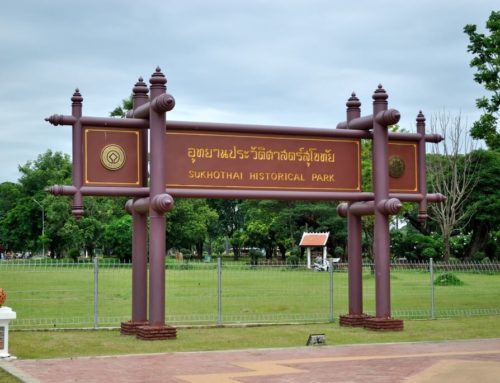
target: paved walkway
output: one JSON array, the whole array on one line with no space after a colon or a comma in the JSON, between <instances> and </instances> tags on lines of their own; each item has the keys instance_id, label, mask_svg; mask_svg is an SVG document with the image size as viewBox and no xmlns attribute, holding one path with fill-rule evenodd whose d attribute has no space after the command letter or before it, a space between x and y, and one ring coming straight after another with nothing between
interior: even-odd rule
<instances>
[{"instance_id":1,"label":"paved walkway","mask_svg":"<svg viewBox=\"0 0 500 383\"><path fill-rule=\"evenodd\" d=\"M500 382L500 339L484 340L340 346L320 346L282 349L264 349L235 351L174 353L101 357L87 357L64 359L2 361L0 366L28 383L98 382L113 383L143 382L194 383L313 383L352 382L389 383L394 382L417 383L439 383Z\"/></svg>"}]
</instances>

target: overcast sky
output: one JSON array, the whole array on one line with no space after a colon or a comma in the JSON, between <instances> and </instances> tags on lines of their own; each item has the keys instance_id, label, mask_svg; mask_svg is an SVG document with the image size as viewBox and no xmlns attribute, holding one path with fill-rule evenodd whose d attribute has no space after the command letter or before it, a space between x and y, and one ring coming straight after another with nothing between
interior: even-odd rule
<instances>
[{"instance_id":1,"label":"overcast sky","mask_svg":"<svg viewBox=\"0 0 500 383\"><path fill-rule=\"evenodd\" d=\"M0 11L0 182L19 180L18 167L49 150L71 153L71 126L55 127L43 121L50 114L71 114L70 97L77 86L84 97L83 115L106 116L128 95L140 75L147 81L158 65L168 77L168 91L176 98L176 108L166 117L171 119L303 126L333 128L345 118L345 101L354 90L364 105L363 114L371 114L371 95L380 82L389 93L389 106L402 112L401 127L414 132L413 122L420 108L428 116L443 110L464 115L472 121L478 117L474 99L485 94L483 88L473 81L473 71L469 66L471 57L467 50L468 39L462 29L467 23L477 24L482 30L496 2L491 0L376 0L339 1L333 0L84 0L17 0L1 2Z\"/></svg>"}]
</instances>

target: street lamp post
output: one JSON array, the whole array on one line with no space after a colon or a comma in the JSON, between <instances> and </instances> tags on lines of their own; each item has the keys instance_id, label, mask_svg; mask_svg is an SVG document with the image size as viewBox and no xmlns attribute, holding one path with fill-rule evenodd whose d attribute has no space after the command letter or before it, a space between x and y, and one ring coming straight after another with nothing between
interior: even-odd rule
<instances>
[{"instance_id":1,"label":"street lamp post","mask_svg":"<svg viewBox=\"0 0 500 383\"><path fill-rule=\"evenodd\" d=\"M42 211L42 254L44 258L45 256L45 244L44 246L45 240L45 236L44 234L45 230L44 219L44 206L38 201L34 198L32 198L34 202L38 204L40 207Z\"/></svg>"}]
</instances>

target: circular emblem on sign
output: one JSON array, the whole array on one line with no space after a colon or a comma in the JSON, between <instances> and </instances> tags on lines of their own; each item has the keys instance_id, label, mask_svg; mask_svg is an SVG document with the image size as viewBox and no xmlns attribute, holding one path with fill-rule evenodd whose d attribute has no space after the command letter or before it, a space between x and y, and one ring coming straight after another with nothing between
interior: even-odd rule
<instances>
[{"instance_id":1,"label":"circular emblem on sign","mask_svg":"<svg viewBox=\"0 0 500 383\"><path fill-rule=\"evenodd\" d=\"M395 178L399 178L404 174L405 170L405 163L403 159L401 157L397 156L393 156L389 158L389 173L390 177Z\"/></svg>"},{"instance_id":2,"label":"circular emblem on sign","mask_svg":"<svg viewBox=\"0 0 500 383\"><path fill-rule=\"evenodd\" d=\"M107 169L113 171L118 170L124 166L126 158L124 149L120 145L114 144L109 144L104 147L101 152L101 157L100 157L102 165Z\"/></svg>"}]
</instances>

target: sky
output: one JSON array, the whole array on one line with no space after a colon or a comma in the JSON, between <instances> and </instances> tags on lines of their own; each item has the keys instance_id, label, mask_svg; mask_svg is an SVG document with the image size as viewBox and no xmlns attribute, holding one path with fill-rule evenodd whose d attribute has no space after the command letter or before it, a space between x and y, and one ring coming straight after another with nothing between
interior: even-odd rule
<instances>
[{"instance_id":1,"label":"sky","mask_svg":"<svg viewBox=\"0 0 500 383\"><path fill-rule=\"evenodd\" d=\"M20 176L18 168L49 150L71 154L71 126L51 126L43 119L53 114L71 114L71 96L78 86L84 98L83 114L87 116L106 116L129 95L135 82L141 75L147 81L158 65L168 79L168 91L176 98L176 105L166 118L176 120L284 125L332 129L345 118L345 102L354 90L362 103L362 115L371 114L371 97L378 84L382 84L389 95L389 107L401 111L400 127L414 132L414 122L419 109L428 117L444 112L463 115L470 123L479 117L474 99L488 94L473 80L474 70L468 66L472 56L467 51L468 37L462 32L465 24L475 24L482 30L496 2L492 0L376 0L339 1L335 0L73 0L17 0L1 2L0 12L0 182L17 182Z\"/></svg>"}]
</instances>

